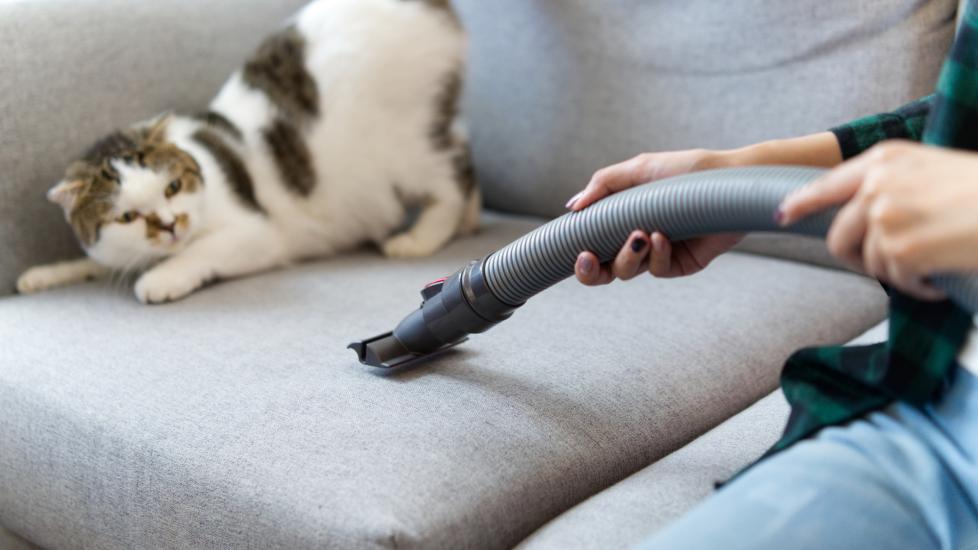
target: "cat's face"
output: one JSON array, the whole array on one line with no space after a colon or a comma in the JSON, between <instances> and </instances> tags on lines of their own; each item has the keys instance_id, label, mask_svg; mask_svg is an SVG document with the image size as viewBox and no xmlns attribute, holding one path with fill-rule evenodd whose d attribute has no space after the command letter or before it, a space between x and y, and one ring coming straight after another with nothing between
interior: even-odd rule
<instances>
[{"instance_id":1,"label":"cat's face","mask_svg":"<svg viewBox=\"0 0 978 550\"><path fill-rule=\"evenodd\" d=\"M202 180L199 167L193 157L165 139L167 119L163 118L145 126L113 134L101 140L80 160L68 167L66 178L48 192L48 198L63 207L66 217L86 251L96 261L110 267L125 269L141 266L179 251L187 244L200 224L203 208Z\"/></svg>"}]
</instances>

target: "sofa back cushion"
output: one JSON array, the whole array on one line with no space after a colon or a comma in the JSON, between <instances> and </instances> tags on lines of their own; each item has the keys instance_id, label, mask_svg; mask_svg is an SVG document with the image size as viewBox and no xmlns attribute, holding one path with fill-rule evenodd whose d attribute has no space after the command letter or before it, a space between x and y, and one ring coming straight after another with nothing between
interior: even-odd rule
<instances>
[{"instance_id":1,"label":"sofa back cushion","mask_svg":"<svg viewBox=\"0 0 978 550\"><path fill-rule=\"evenodd\" d=\"M472 37L472 60L468 90L467 112L478 173L489 208L554 217L562 212L565 201L585 184L596 169L642 152L697 147L727 147L822 130L855 117L891 108L930 92L953 35L957 0L887 0L869 3L846 0L750 0L726 4L710 0L661 1L623 0L596 2L592 0L461 0L462 15Z\"/></svg>"}]
</instances>

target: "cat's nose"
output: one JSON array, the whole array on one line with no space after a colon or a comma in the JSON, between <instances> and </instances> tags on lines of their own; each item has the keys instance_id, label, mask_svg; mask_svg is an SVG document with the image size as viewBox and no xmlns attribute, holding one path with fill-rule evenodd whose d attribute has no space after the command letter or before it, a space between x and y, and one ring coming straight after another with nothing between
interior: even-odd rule
<instances>
[{"instance_id":1,"label":"cat's nose","mask_svg":"<svg viewBox=\"0 0 978 550\"><path fill-rule=\"evenodd\" d=\"M161 230L174 234L175 230L175 222L171 222L167 224L160 222L158 225Z\"/></svg>"}]
</instances>

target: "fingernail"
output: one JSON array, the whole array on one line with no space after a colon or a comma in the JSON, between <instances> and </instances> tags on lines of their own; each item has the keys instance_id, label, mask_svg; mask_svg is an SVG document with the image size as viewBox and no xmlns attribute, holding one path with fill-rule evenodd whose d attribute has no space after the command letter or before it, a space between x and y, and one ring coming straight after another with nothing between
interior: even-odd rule
<instances>
[{"instance_id":1,"label":"fingernail","mask_svg":"<svg viewBox=\"0 0 978 550\"><path fill-rule=\"evenodd\" d=\"M775 212L773 217L776 224L780 225L784 225L785 218L785 214L783 210L779 207Z\"/></svg>"},{"instance_id":2,"label":"fingernail","mask_svg":"<svg viewBox=\"0 0 978 550\"><path fill-rule=\"evenodd\" d=\"M631 242L631 247L632 251L636 253L640 252L645 249L647 243L644 238L640 237L635 237Z\"/></svg>"},{"instance_id":3,"label":"fingernail","mask_svg":"<svg viewBox=\"0 0 978 550\"><path fill-rule=\"evenodd\" d=\"M569 199L567 203L565 204L565 208L570 209L572 209L574 205L579 199L583 193L583 191L581 191Z\"/></svg>"},{"instance_id":4,"label":"fingernail","mask_svg":"<svg viewBox=\"0 0 978 550\"><path fill-rule=\"evenodd\" d=\"M586 257L579 260L579 266L582 273L586 274L590 274L593 269L593 261L589 258Z\"/></svg>"}]
</instances>

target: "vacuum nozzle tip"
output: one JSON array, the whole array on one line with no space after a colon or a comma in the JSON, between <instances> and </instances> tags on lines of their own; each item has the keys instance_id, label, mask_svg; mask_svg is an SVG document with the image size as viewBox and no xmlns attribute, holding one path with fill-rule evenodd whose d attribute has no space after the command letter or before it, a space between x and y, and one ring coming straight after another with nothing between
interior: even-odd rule
<instances>
[{"instance_id":1,"label":"vacuum nozzle tip","mask_svg":"<svg viewBox=\"0 0 978 550\"><path fill-rule=\"evenodd\" d=\"M446 345L430 353L415 353L406 348L394 335L392 331L365 340L349 344L346 348L354 350L357 354L359 361L363 364L377 368L390 369L402 367L431 356L462 343L465 339Z\"/></svg>"},{"instance_id":2,"label":"vacuum nozzle tip","mask_svg":"<svg viewBox=\"0 0 978 550\"><path fill-rule=\"evenodd\" d=\"M353 342L348 347L356 352L361 363L378 368L392 368L401 364L413 356L394 336L391 331L359 342Z\"/></svg>"}]
</instances>

